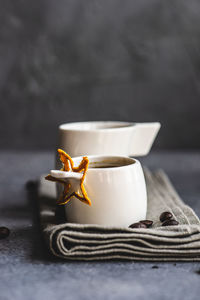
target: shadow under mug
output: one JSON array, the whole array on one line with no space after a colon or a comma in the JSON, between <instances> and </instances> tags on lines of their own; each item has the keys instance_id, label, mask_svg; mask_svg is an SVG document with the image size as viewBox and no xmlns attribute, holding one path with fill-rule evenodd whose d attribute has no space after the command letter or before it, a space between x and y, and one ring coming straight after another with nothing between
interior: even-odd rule
<instances>
[{"instance_id":1,"label":"shadow under mug","mask_svg":"<svg viewBox=\"0 0 200 300\"><path fill-rule=\"evenodd\" d=\"M67 221L73 223L92 224L96 224L108 226L127 227L131 224L146 218L147 204L147 199L146 186L143 171L140 163L138 160L124 156L93 156L88 156L89 160L89 165L84 182L84 186L92 204L90 206L73 197L71 199L65 206ZM73 172L63 172L64 174L62 178L70 183L73 191L79 191L82 174ZM82 159L82 157L75 157L73 160L75 166L78 166ZM58 188L58 194L62 191Z\"/></svg>"}]
</instances>

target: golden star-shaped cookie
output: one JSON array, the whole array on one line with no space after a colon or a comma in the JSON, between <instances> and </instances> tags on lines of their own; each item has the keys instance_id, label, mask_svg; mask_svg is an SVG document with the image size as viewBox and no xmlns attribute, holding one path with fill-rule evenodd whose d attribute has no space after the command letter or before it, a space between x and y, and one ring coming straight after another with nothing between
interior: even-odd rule
<instances>
[{"instance_id":1,"label":"golden star-shaped cookie","mask_svg":"<svg viewBox=\"0 0 200 300\"><path fill-rule=\"evenodd\" d=\"M69 202L72 196L73 197L74 196L81 201L89 205L91 205L91 201L88 196L84 186L83 184L86 174L86 172L88 168L89 162L88 158L84 156L78 167L74 167L74 163L71 157L65 152L61 149L58 149L59 156L63 166L60 171L70 171L70 165L73 172L82 172L83 170L83 175L80 181L80 188L82 195L74 191L73 192L69 194L69 189L70 191L71 186L69 182L65 182L65 180L53 177L50 174L45 177L45 179L63 184L63 191L59 199L58 198L58 203L59 205L63 205Z\"/></svg>"}]
</instances>

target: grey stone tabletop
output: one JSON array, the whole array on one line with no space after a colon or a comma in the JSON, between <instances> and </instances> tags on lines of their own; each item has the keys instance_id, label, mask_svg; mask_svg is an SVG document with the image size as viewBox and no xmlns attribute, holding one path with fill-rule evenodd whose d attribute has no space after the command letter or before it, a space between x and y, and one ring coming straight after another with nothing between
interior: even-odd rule
<instances>
[{"instance_id":1,"label":"grey stone tabletop","mask_svg":"<svg viewBox=\"0 0 200 300\"><path fill-rule=\"evenodd\" d=\"M28 180L34 180L54 166L54 157L52 152L0 152L0 189L1 193L0 210L1 215L0 226L8 226L11 231L9 238L0 240L0 300L15 299L46 299L50 300L71 299L174 299L199 299L200 289L200 263L151 263L129 262L67 262L56 259L49 255L40 235L37 214L37 205L35 195L26 189L25 185ZM139 160L152 169L164 168L184 201L194 209L198 216L200 216L200 152L152 152L149 156Z\"/></svg>"}]
</instances>

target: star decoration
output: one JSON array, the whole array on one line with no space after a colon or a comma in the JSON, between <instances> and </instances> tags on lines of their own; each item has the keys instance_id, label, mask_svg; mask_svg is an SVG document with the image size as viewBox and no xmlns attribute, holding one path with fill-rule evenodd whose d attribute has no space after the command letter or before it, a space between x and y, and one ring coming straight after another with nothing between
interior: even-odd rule
<instances>
[{"instance_id":1,"label":"star decoration","mask_svg":"<svg viewBox=\"0 0 200 300\"><path fill-rule=\"evenodd\" d=\"M70 165L73 172L82 172L83 170L83 175L80 181L80 188L82 195L74 191L69 194L71 188L71 184L62 179L56 178L51 175L50 174L45 177L45 179L50 181L57 182L61 183L63 186L63 191L59 199L58 200L58 204L61 205L67 204L73 196L74 196L81 201L86 204L91 205L91 201L88 196L84 186L83 183L85 178L89 163L88 157L84 156L78 167L74 167L74 163L71 157L65 152L61 149L58 149L59 156L63 166L60 171L70 171Z\"/></svg>"}]
</instances>

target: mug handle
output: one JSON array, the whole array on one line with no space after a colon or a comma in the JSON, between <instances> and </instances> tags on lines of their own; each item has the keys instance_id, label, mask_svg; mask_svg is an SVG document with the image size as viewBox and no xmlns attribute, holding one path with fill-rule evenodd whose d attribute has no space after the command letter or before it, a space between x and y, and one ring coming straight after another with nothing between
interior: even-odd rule
<instances>
[{"instance_id":1,"label":"mug handle","mask_svg":"<svg viewBox=\"0 0 200 300\"><path fill-rule=\"evenodd\" d=\"M161 125L159 122L155 122L151 123L135 123L132 129L132 132L130 141L129 152L129 156L143 156L148 154L156 137Z\"/></svg>"}]
</instances>

